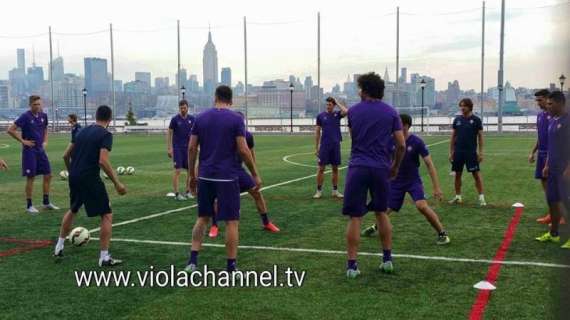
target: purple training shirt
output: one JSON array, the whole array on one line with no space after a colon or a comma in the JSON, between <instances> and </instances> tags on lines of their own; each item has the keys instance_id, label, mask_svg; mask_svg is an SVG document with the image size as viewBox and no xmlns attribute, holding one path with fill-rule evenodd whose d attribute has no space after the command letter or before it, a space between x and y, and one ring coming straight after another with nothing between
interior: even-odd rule
<instances>
[{"instance_id":1,"label":"purple training shirt","mask_svg":"<svg viewBox=\"0 0 570 320\"><path fill-rule=\"evenodd\" d=\"M342 141L342 137L340 128L341 124L341 120L343 117L341 111L334 111L330 113L326 111L321 113L317 116L316 121L317 126L321 127L322 131L321 141L321 145L332 145L340 143Z\"/></svg>"},{"instance_id":2,"label":"purple training shirt","mask_svg":"<svg viewBox=\"0 0 570 320\"><path fill-rule=\"evenodd\" d=\"M551 174L562 174L570 162L570 150L569 146L570 136L570 113L558 118L553 117L550 123L548 134L548 164Z\"/></svg>"},{"instance_id":3,"label":"purple training shirt","mask_svg":"<svg viewBox=\"0 0 570 320\"><path fill-rule=\"evenodd\" d=\"M548 153L548 136L549 124L552 118L549 113L545 111L541 111L537 116L537 124L538 146L538 151L541 153Z\"/></svg>"},{"instance_id":4,"label":"purple training shirt","mask_svg":"<svg viewBox=\"0 0 570 320\"><path fill-rule=\"evenodd\" d=\"M351 151L350 167L369 167L383 169L388 169L391 165L391 155L390 144L393 140L393 133L402 129L401 120L396 110L387 104L381 101L362 101L349 109L348 114L348 124L351 129L352 146Z\"/></svg>"},{"instance_id":5,"label":"purple training shirt","mask_svg":"<svg viewBox=\"0 0 570 320\"><path fill-rule=\"evenodd\" d=\"M189 140L191 133L192 127L196 118L188 114L184 117L178 114L172 118L169 127L169 129L173 130L173 138L172 140L173 148L188 148Z\"/></svg>"},{"instance_id":6,"label":"purple training shirt","mask_svg":"<svg viewBox=\"0 0 570 320\"><path fill-rule=\"evenodd\" d=\"M245 127L243 119L239 114L233 111L226 109L211 108L197 116L192 131L192 135L197 135L200 149L199 160L199 177L205 179L228 180L233 180L237 179L237 168L241 167L236 156L237 152L237 148L236 137L245 137Z\"/></svg>"},{"instance_id":7,"label":"purple training shirt","mask_svg":"<svg viewBox=\"0 0 570 320\"><path fill-rule=\"evenodd\" d=\"M47 129L48 125L48 117L44 112L40 112L35 116L31 111L27 111L20 116L14 123L21 129L22 133L22 138L25 140L31 140L35 142L34 149L42 150L43 148L45 130ZM31 147L24 146L24 149Z\"/></svg>"}]
</instances>

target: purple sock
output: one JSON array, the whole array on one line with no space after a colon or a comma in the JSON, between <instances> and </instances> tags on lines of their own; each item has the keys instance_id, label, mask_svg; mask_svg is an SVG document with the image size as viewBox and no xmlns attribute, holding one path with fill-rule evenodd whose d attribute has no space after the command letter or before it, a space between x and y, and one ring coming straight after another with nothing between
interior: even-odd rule
<instances>
[{"instance_id":1,"label":"purple sock","mask_svg":"<svg viewBox=\"0 0 570 320\"><path fill-rule=\"evenodd\" d=\"M347 269L349 269L356 270L357 268L357 263L355 259L353 260L348 260L347 265Z\"/></svg>"},{"instance_id":2,"label":"purple sock","mask_svg":"<svg viewBox=\"0 0 570 320\"><path fill-rule=\"evenodd\" d=\"M383 250L383 262L391 261L392 259L391 255L391 251L390 249L388 250Z\"/></svg>"},{"instance_id":3,"label":"purple sock","mask_svg":"<svg viewBox=\"0 0 570 320\"><path fill-rule=\"evenodd\" d=\"M260 214L260 216L262 220L263 225L265 225L269 224L268 214L266 213L262 213L264 214Z\"/></svg>"},{"instance_id":4,"label":"purple sock","mask_svg":"<svg viewBox=\"0 0 570 320\"><path fill-rule=\"evenodd\" d=\"M48 205L50 203L49 198L49 194L44 194L43 197L43 203L44 205Z\"/></svg>"},{"instance_id":5,"label":"purple sock","mask_svg":"<svg viewBox=\"0 0 570 320\"><path fill-rule=\"evenodd\" d=\"M236 270L237 264L236 259L229 259L228 257L227 262L227 270L228 272L232 272Z\"/></svg>"},{"instance_id":6,"label":"purple sock","mask_svg":"<svg viewBox=\"0 0 570 320\"><path fill-rule=\"evenodd\" d=\"M32 205L32 200L30 199L26 199L27 203L27 208L30 208Z\"/></svg>"},{"instance_id":7,"label":"purple sock","mask_svg":"<svg viewBox=\"0 0 570 320\"><path fill-rule=\"evenodd\" d=\"M197 265L198 255L199 252L197 251L192 250L191 253L190 258L188 262L188 264L192 264Z\"/></svg>"}]
</instances>

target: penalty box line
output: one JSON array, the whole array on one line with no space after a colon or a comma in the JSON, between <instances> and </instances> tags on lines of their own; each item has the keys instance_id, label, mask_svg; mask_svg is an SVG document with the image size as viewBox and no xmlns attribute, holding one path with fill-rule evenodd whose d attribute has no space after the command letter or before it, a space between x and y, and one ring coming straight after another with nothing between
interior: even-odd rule
<instances>
[{"instance_id":1,"label":"penalty box line","mask_svg":"<svg viewBox=\"0 0 570 320\"><path fill-rule=\"evenodd\" d=\"M115 227L125 225L156 218L167 215L195 208L197 207L197 204L170 210L149 215L142 217L115 223L111 226ZM316 177L317 174L312 174L310 175L282 182L264 187L259 190L261 191L269 190L274 188L304 180ZM450 141L447 139L428 145L428 147L437 145ZM89 230L90 233L99 232L100 227ZM339 167L339 171L345 169L349 166ZM242 196L249 194L246 192L239 194ZM331 169L324 172L327 174L331 172Z\"/></svg>"},{"instance_id":2,"label":"penalty box line","mask_svg":"<svg viewBox=\"0 0 570 320\"><path fill-rule=\"evenodd\" d=\"M440 261L470 263L476 263L498 265L530 266L535 267L553 268L570 269L570 265L560 264L529 261L519 261L480 259L463 258L455 257L433 256L428 256L408 254L392 254L393 257L408 259ZM238 248L244 250L276 251L281 252L312 253L334 255L346 255L346 251L302 248L278 247L247 245L239 245ZM118 238L112 238L111 242L120 242L146 244L176 246L184 246L188 247L192 244L188 242L145 240ZM363 256L374 256L381 257L382 253L363 252L359 252L358 255ZM206 247L225 248L224 244L203 243L202 246ZM92 240L99 240L99 238L92 238Z\"/></svg>"}]
</instances>

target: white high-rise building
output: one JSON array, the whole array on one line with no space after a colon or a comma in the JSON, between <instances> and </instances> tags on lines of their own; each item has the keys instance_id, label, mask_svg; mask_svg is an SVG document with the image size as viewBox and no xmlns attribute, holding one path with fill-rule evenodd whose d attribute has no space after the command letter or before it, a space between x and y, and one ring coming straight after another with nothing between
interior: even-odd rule
<instances>
[{"instance_id":1,"label":"white high-rise building","mask_svg":"<svg viewBox=\"0 0 570 320\"><path fill-rule=\"evenodd\" d=\"M212 36L210 30L208 33L208 41L204 47L203 54L203 80L204 92L208 94L213 95L215 89L218 84L218 60L216 47L212 41Z\"/></svg>"}]
</instances>

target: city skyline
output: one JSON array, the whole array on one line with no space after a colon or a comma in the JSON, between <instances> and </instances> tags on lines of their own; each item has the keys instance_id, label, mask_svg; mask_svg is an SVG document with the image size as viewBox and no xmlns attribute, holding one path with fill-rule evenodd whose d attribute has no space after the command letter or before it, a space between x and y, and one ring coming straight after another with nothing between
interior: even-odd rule
<instances>
[{"instance_id":1,"label":"city skyline","mask_svg":"<svg viewBox=\"0 0 570 320\"><path fill-rule=\"evenodd\" d=\"M385 16L381 19L362 19L357 26L334 22L340 19L338 4L318 2L299 9L285 9L281 17L260 19L255 17L268 10L266 5L245 5L229 13L222 12L212 20L212 31L218 53L219 65L232 68L233 82L243 81L243 28L240 13L248 14L248 39L249 83L260 83L268 79L286 78L290 73L302 77L311 76L316 83L316 10L321 8L322 26L322 65L321 84L327 91L337 84L342 84L347 75L375 70L382 75L388 67L391 79L395 78L395 16L395 4L401 4L401 65L422 74L428 74L437 79L437 90L444 90L448 81L459 80L464 88L480 89L480 14L480 1L466 1L459 4L447 0L446 12L466 11L455 15L434 16L427 13L418 17L417 12L425 11L435 14L437 8L415 1L401 1L381 7L376 17ZM507 24L505 76L515 86L542 87L554 82L561 73L570 74L563 62L565 43L553 41L566 33L568 22L555 15L550 19L535 20L536 15L555 14L557 1L547 1L542 9L519 9L532 6L533 2L521 0L511 10L507 1ZM115 24L115 78L130 81L136 71L152 72L153 77L176 77L176 40L175 19L170 20L167 13L159 11L152 24L143 23L149 12L144 12L136 23L120 16L120 4L113 14L102 14L109 19L116 18L122 23ZM109 34L99 21L92 26L102 26L101 33L82 36L56 33L77 18L75 17L59 26L54 26L54 59L61 50L67 72L82 74L83 57L109 58ZM181 64L191 74L203 77L201 55L210 15L205 14L194 19L181 19ZM47 62L45 46L46 35L37 38L15 39L3 39L0 49L0 79L6 79L8 70L15 65L14 49L24 47L29 52L31 47L35 47L37 64L43 66L47 74ZM496 85L498 64L498 1L488 1L487 26L486 88ZM47 30L48 17L43 16L21 29L22 34L32 34L38 25ZM366 40L375 26L384 27L387 32L372 40ZM93 31L86 22L76 28L78 33ZM195 12L208 11L209 4L200 4ZM430 27L425 31L416 31L423 21ZM160 24L163 31L149 32L155 24ZM449 32L442 24L451 23L455 29ZM70 45L88 40L88 46ZM14 19L10 17L0 25ZM472 26L465 30L465 24ZM346 15L350 17L350 7ZM355 30L365 30L356 34ZM541 66L537 72L535 65Z\"/></svg>"}]
</instances>

